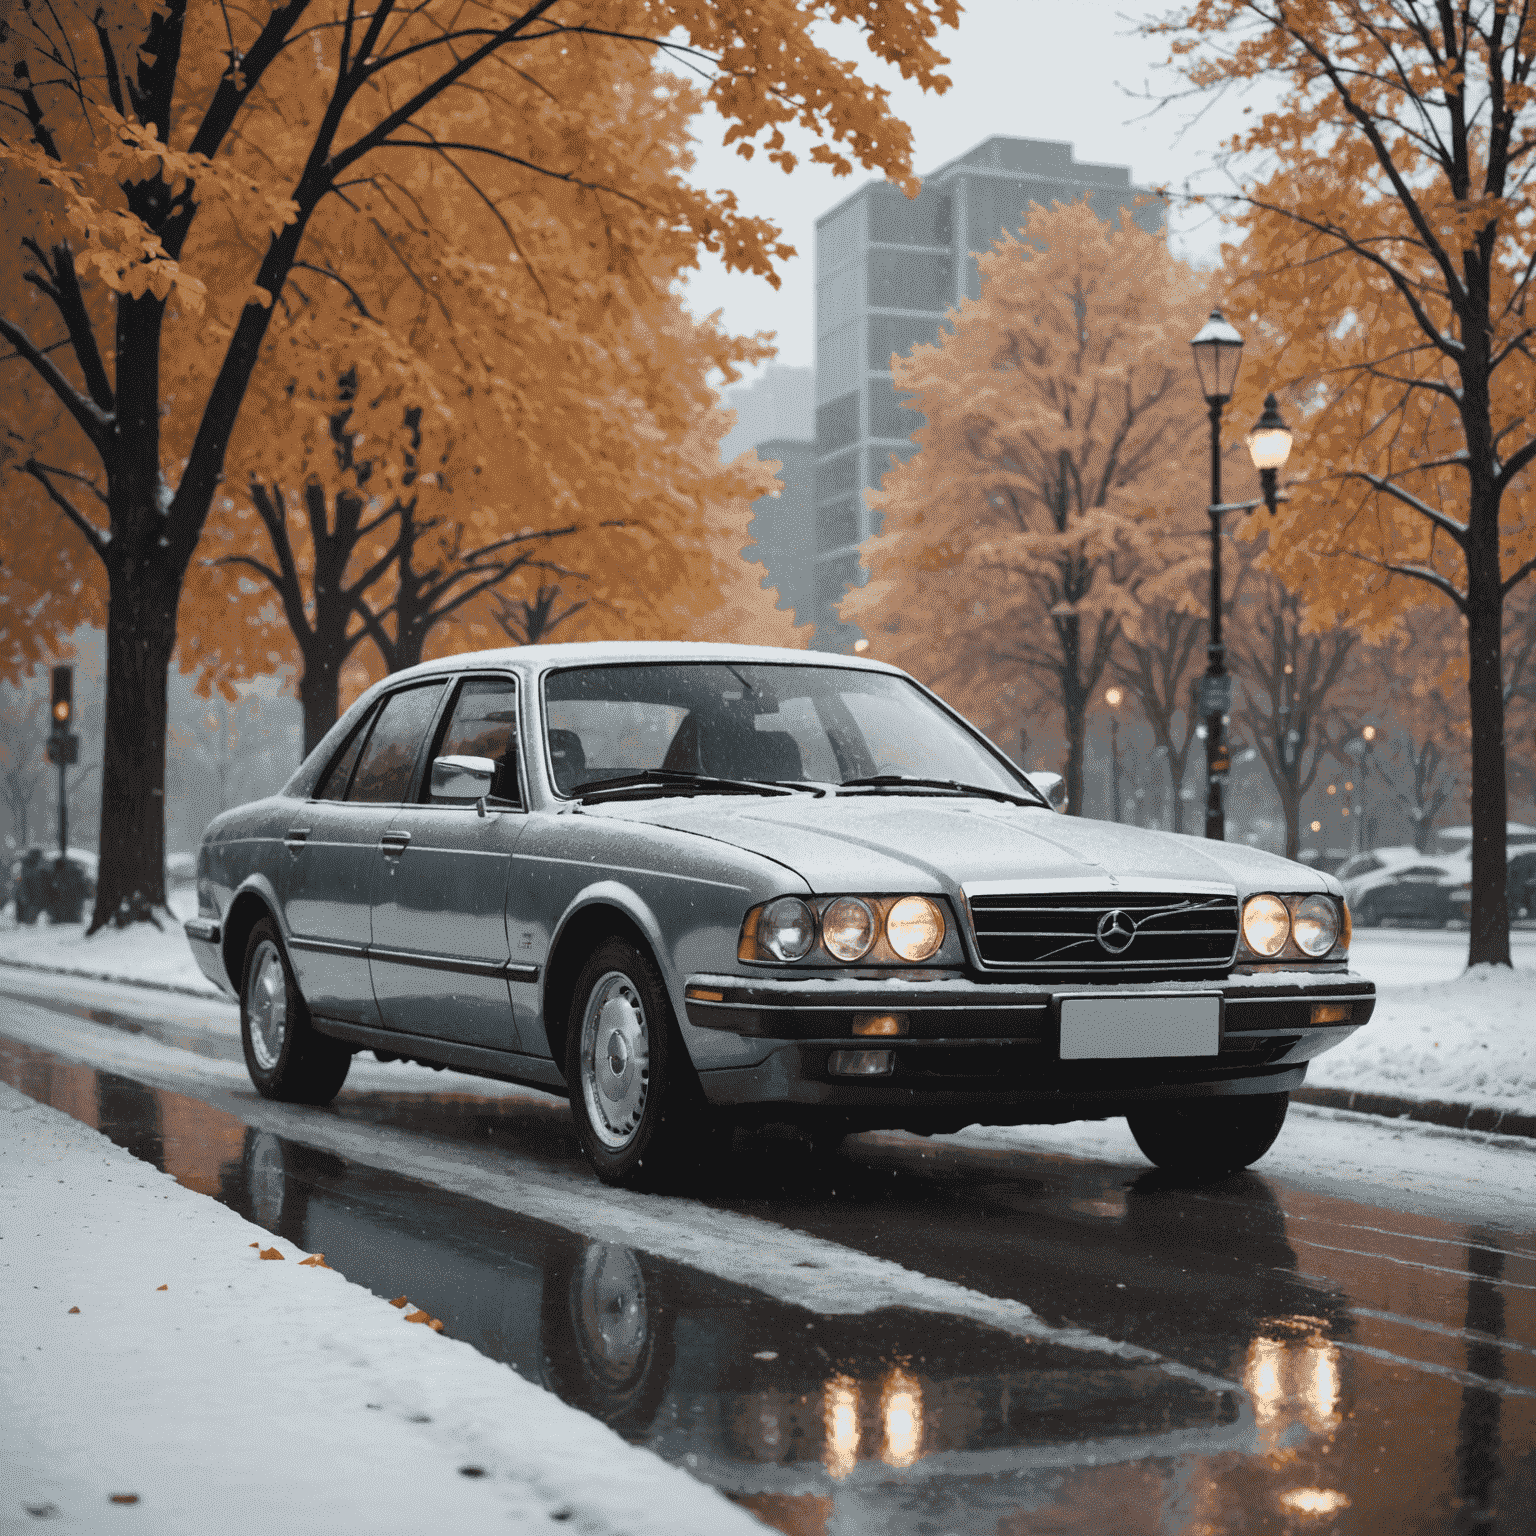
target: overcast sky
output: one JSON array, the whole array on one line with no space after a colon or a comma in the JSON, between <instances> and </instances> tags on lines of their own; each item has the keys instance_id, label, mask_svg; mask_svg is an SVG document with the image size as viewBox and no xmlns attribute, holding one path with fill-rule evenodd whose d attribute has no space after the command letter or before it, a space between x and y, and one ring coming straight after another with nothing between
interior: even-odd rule
<instances>
[{"instance_id":1,"label":"overcast sky","mask_svg":"<svg viewBox=\"0 0 1536 1536\"><path fill-rule=\"evenodd\" d=\"M1216 102L1191 126L1189 107L1177 105L1148 118L1149 104L1131 93L1166 94L1177 83L1163 68L1167 44L1137 36L1137 23L1154 8L1097 0L967 0L959 30L941 32L939 40L954 86L942 96L925 95L863 53L862 73L891 89L895 111L913 127L916 171L931 171L993 134L1070 142L1077 160L1129 165L1134 183L1180 185L1193 176L1209 187L1226 185L1208 171L1212 150L1239 122L1240 104ZM722 309L727 326L738 332L775 331L781 363L805 366L814 362L812 261L815 219L867 180L867 172L843 179L805 161L789 176L759 158L749 163L721 148L718 119L705 118L698 128L696 181L710 188L732 188L744 210L763 214L778 223L800 254L781 268L782 286L776 292L761 278L728 274L709 257L687 286L688 301L697 314ZM1220 232L1209 216L1174 216L1174 247L1196 261L1214 255Z\"/></svg>"}]
</instances>

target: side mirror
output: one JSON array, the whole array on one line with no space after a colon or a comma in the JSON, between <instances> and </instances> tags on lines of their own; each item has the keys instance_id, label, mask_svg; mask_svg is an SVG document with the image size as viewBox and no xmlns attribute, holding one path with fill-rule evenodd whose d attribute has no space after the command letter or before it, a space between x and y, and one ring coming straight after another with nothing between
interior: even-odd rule
<instances>
[{"instance_id":1,"label":"side mirror","mask_svg":"<svg viewBox=\"0 0 1536 1536\"><path fill-rule=\"evenodd\" d=\"M1067 792L1064 778L1061 774L1049 771L1036 771L1025 774L1029 781L1047 800L1053 810L1059 813L1066 811L1067 799Z\"/></svg>"},{"instance_id":2,"label":"side mirror","mask_svg":"<svg viewBox=\"0 0 1536 1536\"><path fill-rule=\"evenodd\" d=\"M496 763L490 758L454 755L434 759L431 768L430 792L433 802L468 803L480 802L489 794L496 775Z\"/></svg>"}]
</instances>

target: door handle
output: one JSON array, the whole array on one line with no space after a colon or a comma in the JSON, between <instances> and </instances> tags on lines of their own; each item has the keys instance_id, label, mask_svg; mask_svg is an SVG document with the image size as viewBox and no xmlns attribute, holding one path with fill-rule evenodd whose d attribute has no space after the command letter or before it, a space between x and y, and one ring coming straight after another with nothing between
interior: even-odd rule
<instances>
[{"instance_id":1,"label":"door handle","mask_svg":"<svg viewBox=\"0 0 1536 1536\"><path fill-rule=\"evenodd\" d=\"M380 849L387 858L398 858L403 854L411 839L409 832L397 831L387 831L380 838Z\"/></svg>"},{"instance_id":2,"label":"door handle","mask_svg":"<svg viewBox=\"0 0 1536 1536\"><path fill-rule=\"evenodd\" d=\"M291 827L287 832L284 839L285 845L290 853L297 853L308 839L311 829L307 827Z\"/></svg>"}]
</instances>

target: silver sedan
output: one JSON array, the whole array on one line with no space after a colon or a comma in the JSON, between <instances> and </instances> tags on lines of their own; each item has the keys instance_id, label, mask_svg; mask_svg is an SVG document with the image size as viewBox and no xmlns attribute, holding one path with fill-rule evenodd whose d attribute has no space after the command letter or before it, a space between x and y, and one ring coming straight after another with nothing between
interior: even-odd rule
<instances>
[{"instance_id":1,"label":"silver sedan","mask_svg":"<svg viewBox=\"0 0 1536 1536\"><path fill-rule=\"evenodd\" d=\"M740 1122L796 1122L822 1140L877 1126L936 1133L978 1121L1015 1124L1126 1115L1144 1153L1163 1167L1205 1174L1251 1164L1272 1144L1309 1061L1369 1020L1375 989L1348 969L1349 913L1333 877L1253 849L1052 814L1046 794L993 744L902 671L868 660L733 645L585 645L518 648L453 657L391 676L361 697L277 795L219 816L198 854L199 913L185 928L204 973L239 999L249 1074L265 1096L318 1105L335 1097L357 1049L567 1092L584 1149L603 1180L649 1187L710 1155Z\"/></svg>"}]
</instances>

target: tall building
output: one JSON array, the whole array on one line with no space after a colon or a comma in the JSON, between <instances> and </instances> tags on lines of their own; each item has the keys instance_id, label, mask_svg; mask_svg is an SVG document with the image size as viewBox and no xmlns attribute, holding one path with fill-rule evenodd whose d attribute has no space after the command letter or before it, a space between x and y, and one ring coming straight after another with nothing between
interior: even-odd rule
<instances>
[{"instance_id":1,"label":"tall building","mask_svg":"<svg viewBox=\"0 0 1536 1536\"><path fill-rule=\"evenodd\" d=\"M926 177L915 201L887 182L868 183L818 219L816 227L816 307L814 557L812 611L798 616L815 618L817 649L849 650L860 631L839 621L834 608L848 588L861 583L859 547L877 529L862 492L878 487L894 456L904 462L917 448L909 439L923 419L904 406L891 381L890 358L936 338L944 313L966 295L979 297L980 282L976 259L1004 232L1014 232L1024 223L1031 203L1069 202L1085 195L1105 220L1130 206L1139 225L1154 230L1164 227L1164 205L1133 185L1126 167L1077 163L1069 144L994 136Z\"/></svg>"},{"instance_id":2,"label":"tall building","mask_svg":"<svg viewBox=\"0 0 1536 1536\"><path fill-rule=\"evenodd\" d=\"M813 615L815 582L815 491L814 374L812 369L770 365L756 381L723 391L724 404L736 411L737 421L720 446L726 462L746 451L755 449L760 459L780 462L781 492L755 500L749 530L755 543L743 551L746 560L766 566L762 586L778 590L777 608L794 610L796 624L808 622Z\"/></svg>"}]
</instances>

